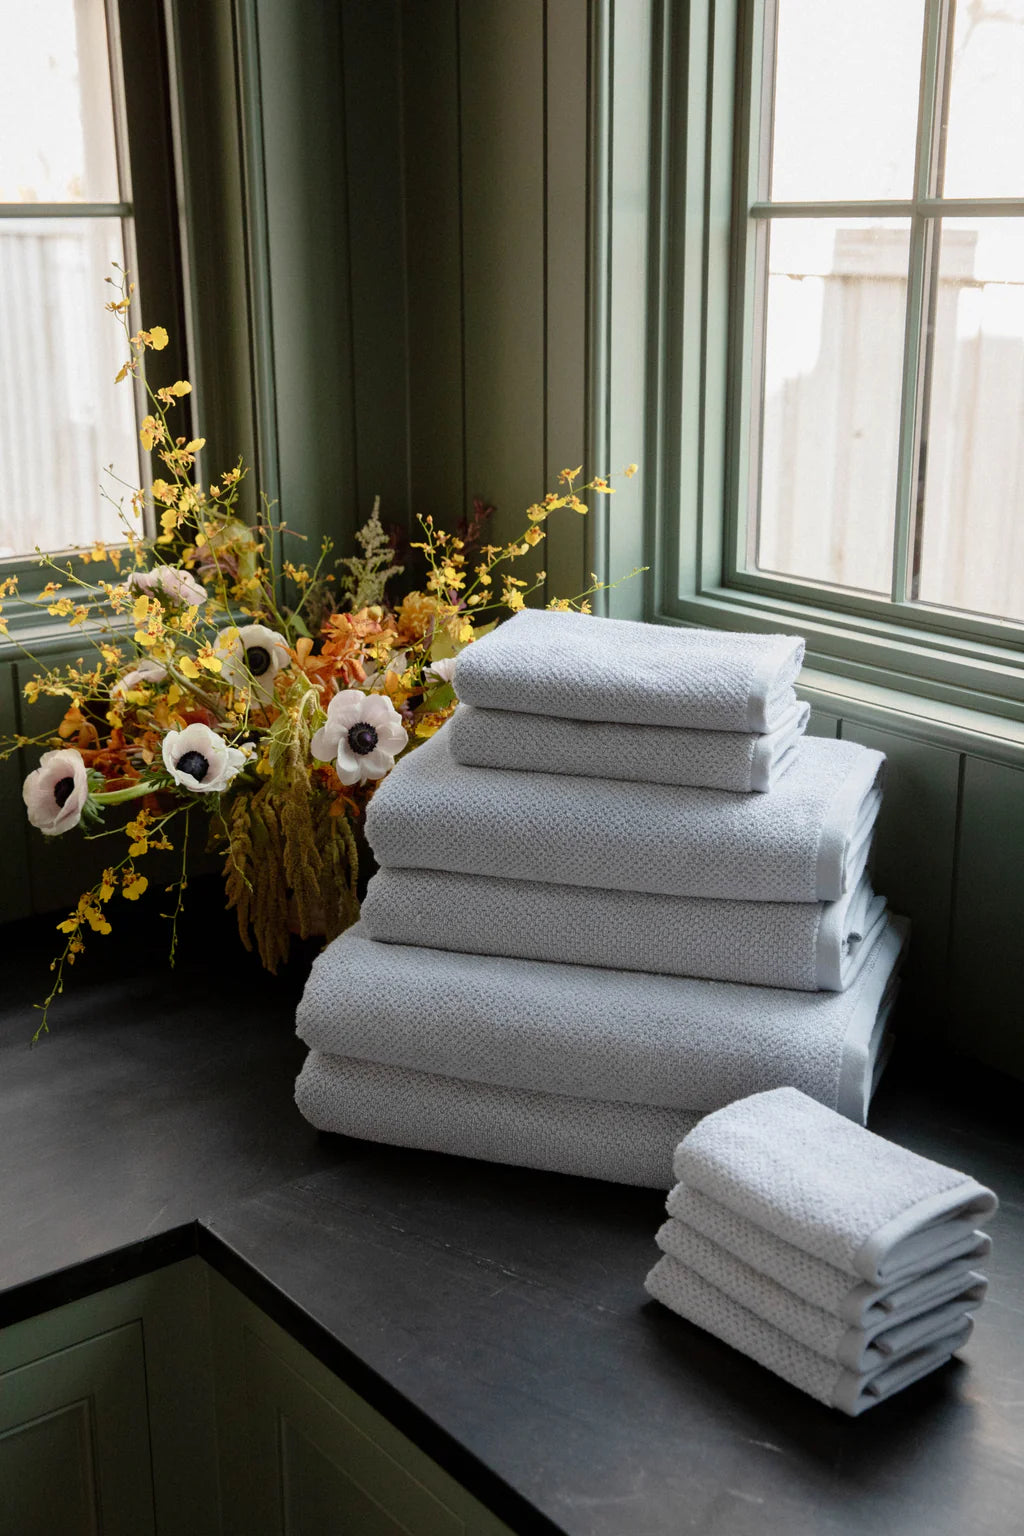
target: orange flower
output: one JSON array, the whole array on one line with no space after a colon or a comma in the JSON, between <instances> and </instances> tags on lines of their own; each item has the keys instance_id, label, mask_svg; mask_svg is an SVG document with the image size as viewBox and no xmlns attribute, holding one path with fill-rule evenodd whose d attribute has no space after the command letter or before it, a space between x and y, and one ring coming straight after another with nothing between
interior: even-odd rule
<instances>
[{"instance_id":1,"label":"orange flower","mask_svg":"<svg viewBox=\"0 0 1024 1536\"><path fill-rule=\"evenodd\" d=\"M412 591L404 598L397 614L399 643L405 644L422 639L437 622L445 606L437 597L418 591Z\"/></svg>"}]
</instances>

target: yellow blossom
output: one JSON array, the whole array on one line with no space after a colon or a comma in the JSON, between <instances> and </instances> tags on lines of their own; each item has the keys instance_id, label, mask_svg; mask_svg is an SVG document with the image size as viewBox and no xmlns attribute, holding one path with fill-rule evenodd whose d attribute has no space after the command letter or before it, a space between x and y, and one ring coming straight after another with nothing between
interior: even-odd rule
<instances>
[{"instance_id":1,"label":"yellow blossom","mask_svg":"<svg viewBox=\"0 0 1024 1536\"><path fill-rule=\"evenodd\" d=\"M625 478L632 478L638 471L638 465L635 463L631 463L624 471Z\"/></svg>"},{"instance_id":2,"label":"yellow blossom","mask_svg":"<svg viewBox=\"0 0 1024 1536\"><path fill-rule=\"evenodd\" d=\"M138 899L148 887L148 879L143 875L139 875L133 871L126 871L122 892L125 899L133 901Z\"/></svg>"},{"instance_id":3,"label":"yellow blossom","mask_svg":"<svg viewBox=\"0 0 1024 1536\"><path fill-rule=\"evenodd\" d=\"M143 447L147 452L152 450L155 444L164 440L164 429L158 419L151 415L147 415L141 424L139 434Z\"/></svg>"},{"instance_id":4,"label":"yellow blossom","mask_svg":"<svg viewBox=\"0 0 1024 1536\"><path fill-rule=\"evenodd\" d=\"M559 473L558 478L560 482L568 484L582 473L582 464L574 470L564 469Z\"/></svg>"},{"instance_id":5,"label":"yellow blossom","mask_svg":"<svg viewBox=\"0 0 1024 1536\"><path fill-rule=\"evenodd\" d=\"M538 527L534 526L524 532L524 541L529 546L536 546L545 536L545 532Z\"/></svg>"}]
</instances>

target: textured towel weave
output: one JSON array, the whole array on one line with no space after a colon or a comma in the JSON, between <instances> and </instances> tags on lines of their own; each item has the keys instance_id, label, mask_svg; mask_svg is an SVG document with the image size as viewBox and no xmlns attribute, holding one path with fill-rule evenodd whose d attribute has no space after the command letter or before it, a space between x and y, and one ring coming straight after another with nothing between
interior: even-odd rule
<instances>
[{"instance_id":1,"label":"textured towel weave","mask_svg":"<svg viewBox=\"0 0 1024 1536\"><path fill-rule=\"evenodd\" d=\"M814 1257L695 1190L678 1183L670 1193L665 1207L670 1215L759 1272L771 1278L813 1306L842 1320L848 1327L869 1327L922 1302L932 1302L978 1267L991 1249L990 1239L967 1221L946 1224L947 1245L936 1257L936 1268L897 1276L884 1285L872 1285Z\"/></svg>"},{"instance_id":2,"label":"textured towel weave","mask_svg":"<svg viewBox=\"0 0 1024 1536\"><path fill-rule=\"evenodd\" d=\"M707 787L743 793L767 791L793 761L794 750L809 718L809 705L796 702L779 716L773 731L762 734L684 729L665 726L624 725L598 720L576 720L502 710L484 710L461 704L449 726L452 755L464 765L515 769L682 786Z\"/></svg>"},{"instance_id":3,"label":"textured towel weave","mask_svg":"<svg viewBox=\"0 0 1024 1536\"><path fill-rule=\"evenodd\" d=\"M312 1051L298 1078L295 1095L300 1112L317 1128L367 1140L665 1190L670 1182L671 1146L692 1127L695 1117L685 1112L506 1089L336 1057Z\"/></svg>"},{"instance_id":4,"label":"textured towel weave","mask_svg":"<svg viewBox=\"0 0 1024 1536\"><path fill-rule=\"evenodd\" d=\"M742 1100L707 1116L675 1151L676 1178L816 1257L874 1284L882 1284L910 1263L919 1271L934 1266L934 1255L949 1243L945 1222L966 1219L973 1223L995 1210L996 1196L973 1179L866 1131L792 1087L783 1087Z\"/></svg>"},{"instance_id":5,"label":"textured towel weave","mask_svg":"<svg viewBox=\"0 0 1024 1536\"><path fill-rule=\"evenodd\" d=\"M371 880L360 916L365 933L378 940L461 951L805 990L843 990L853 982L884 927L885 899L874 896L867 878L836 903L733 902L464 875L424 869L381 869Z\"/></svg>"},{"instance_id":6,"label":"textured towel weave","mask_svg":"<svg viewBox=\"0 0 1024 1536\"><path fill-rule=\"evenodd\" d=\"M767 732L794 701L793 685L803 660L804 642L794 637L689 629L599 618L568 612L524 610L460 653L454 674L458 698L472 705L576 719L741 732Z\"/></svg>"},{"instance_id":7,"label":"textured towel weave","mask_svg":"<svg viewBox=\"0 0 1024 1536\"><path fill-rule=\"evenodd\" d=\"M318 1050L406 1069L524 1090L701 1112L766 1086L794 1082L860 1120L865 1115L903 931L895 921L881 938L855 984L846 993L810 993L482 956L374 942L363 937L361 923L340 936L316 959L298 1011L297 1032Z\"/></svg>"},{"instance_id":8,"label":"textured towel weave","mask_svg":"<svg viewBox=\"0 0 1024 1536\"><path fill-rule=\"evenodd\" d=\"M737 795L726 791L616 782L600 779L467 767L453 760L446 728L401 760L376 792L367 812L366 833L379 865L443 869L464 873L674 895L755 901L833 901L860 881L879 804L882 755L852 742L803 737L792 766L769 795Z\"/></svg>"},{"instance_id":9,"label":"textured towel weave","mask_svg":"<svg viewBox=\"0 0 1024 1536\"><path fill-rule=\"evenodd\" d=\"M650 1294L679 1314L745 1354L822 1403L854 1417L944 1364L969 1338L973 1322L968 1314L946 1334L892 1362L889 1357L863 1374L850 1371L801 1344L739 1304L672 1257L665 1254L647 1277L646 1287Z\"/></svg>"},{"instance_id":10,"label":"textured towel weave","mask_svg":"<svg viewBox=\"0 0 1024 1536\"><path fill-rule=\"evenodd\" d=\"M860 1374L887 1356L901 1354L946 1333L963 1312L976 1309L985 1297L985 1277L962 1266L946 1266L942 1279L927 1293L888 1312L876 1310L868 1323L857 1327L803 1300L785 1286L752 1268L676 1218L665 1222L656 1237L658 1246L746 1308L800 1342Z\"/></svg>"}]
</instances>

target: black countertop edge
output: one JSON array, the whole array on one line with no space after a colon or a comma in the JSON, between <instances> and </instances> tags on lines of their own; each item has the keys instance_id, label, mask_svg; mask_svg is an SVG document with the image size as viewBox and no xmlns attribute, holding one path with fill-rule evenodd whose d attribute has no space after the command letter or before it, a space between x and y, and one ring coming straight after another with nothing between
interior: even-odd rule
<instances>
[{"instance_id":1,"label":"black countertop edge","mask_svg":"<svg viewBox=\"0 0 1024 1536\"><path fill-rule=\"evenodd\" d=\"M197 1221L198 1254L308 1352L378 1412L495 1515L524 1536L567 1536L563 1528L550 1520L435 1421L344 1344L341 1339L316 1320L219 1235Z\"/></svg>"},{"instance_id":2,"label":"black countertop edge","mask_svg":"<svg viewBox=\"0 0 1024 1536\"><path fill-rule=\"evenodd\" d=\"M62 1269L0 1291L0 1328L7 1327L163 1268L195 1255L198 1251L197 1222L193 1220Z\"/></svg>"}]
</instances>

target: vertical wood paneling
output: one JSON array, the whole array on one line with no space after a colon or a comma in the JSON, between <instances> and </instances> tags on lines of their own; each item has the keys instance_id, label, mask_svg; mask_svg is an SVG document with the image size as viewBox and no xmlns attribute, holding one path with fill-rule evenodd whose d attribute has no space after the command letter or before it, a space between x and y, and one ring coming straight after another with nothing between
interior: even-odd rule
<instances>
[{"instance_id":1,"label":"vertical wood paneling","mask_svg":"<svg viewBox=\"0 0 1024 1536\"><path fill-rule=\"evenodd\" d=\"M26 915L31 910L29 880L28 847L28 825L21 793L21 786L25 770L21 761L22 754L17 754L0 764L0 826L3 832L3 878L0 882L0 922ZM0 737L16 733L20 730L17 673L14 664L0 665ZM35 767L37 755L29 766Z\"/></svg>"},{"instance_id":2,"label":"vertical wood paneling","mask_svg":"<svg viewBox=\"0 0 1024 1536\"><path fill-rule=\"evenodd\" d=\"M458 40L457 0L437 0L426 6L419 0L403 0L401 19L406 280L408 301L408 431L413 513L433 515L443 526L450 526L468 509L464 473L464 410Z\"/></svg>"},{"instance_id":3,"label":"vertical wood paneling","mask_svg":"<svg viewBox=\"0 0 1024 1536\"><path fill-rule=\"evenodd\" d=\"M1024 806L1024 771L969 756L964 763L951 960L951 988L948 1004L953 1042L961 1049L1004 1070L1024 1075Z\"/></svg>"},{"instance_id":4,"label":"vertical wood paneling","mask_svg":"<svg viewBox=\"0 0 1024 1536\"><path fill-rule=\"evenodd\" d=\"M482 495L498 506L495 542L515 535L523 527L525 508L537 499L544 486L545 404L544 400L545 304L544 6L541 0L504 0L500 6L470 2L460 5L460 70L467 495ZM519 576L542 567L535 551L516 566Z\"/></svg>"},{"instance_id":5,"label":"vertical wood paneling","mask_svg":"<svg viewBox=\"0 0 1024 1536\"><path fill-rule=\"evenodd\" d=\"M554 488L559 470L582 463L587 476L604 468L587 462L591 446L586 440L588 384L587 306L588 78L588 6L585 0L558 0L546 7L545 71L546 153L546 487ZM571 597L587 585L587 519L565 512L549 520L543 556L547 572L546 597Z\"/></svg>"},{"instance_id":6,"label":"vertical wood paneling","mask_svg":"<svg viewBox=\"0 0 1024 1536\"><path fill-rule=\"evenodd\" d=\"M374 5L351 4L340 7L343 39L346 162L350 248L352 373L354 380L354 425L357 447L357 520L360 524L370 513L374 496L381 494L383 522L408 520L408 435L402 428L407 411L406 295L401 178L401 56L398 0L374 0Z\"/></svg>"},{"instance_id":7,"label":"vertical wood paneling","mask_svg":"<svg viewBox=\"0 0 1024 1536\"><path fill-rule=\"evenodd\" d=\"M872 863L875 889L886 896L893 911L907 915L913 923L911 945L904 975L904 1022L932 1035L941 1032L939 1020L944 992L952 891L959 769L959 754L886 730L844 720L842 737L886 753L887 761L884 792Z\"/></svg>"},{"instance_id":8,"label":"vertical wood paneling","mask_svg":"<svg viewBox=\"0 0 1024 1536\"><path fill-rule=\"evenodd\" d=\"M349 222L346 179L345 75L342 34L343 8L302 0L283 6L257 0L258 28L281 512L310 536L305 549L314 550L325 532L343 542L367 515L359 503Z\"/></svg>"}]
</instances>

